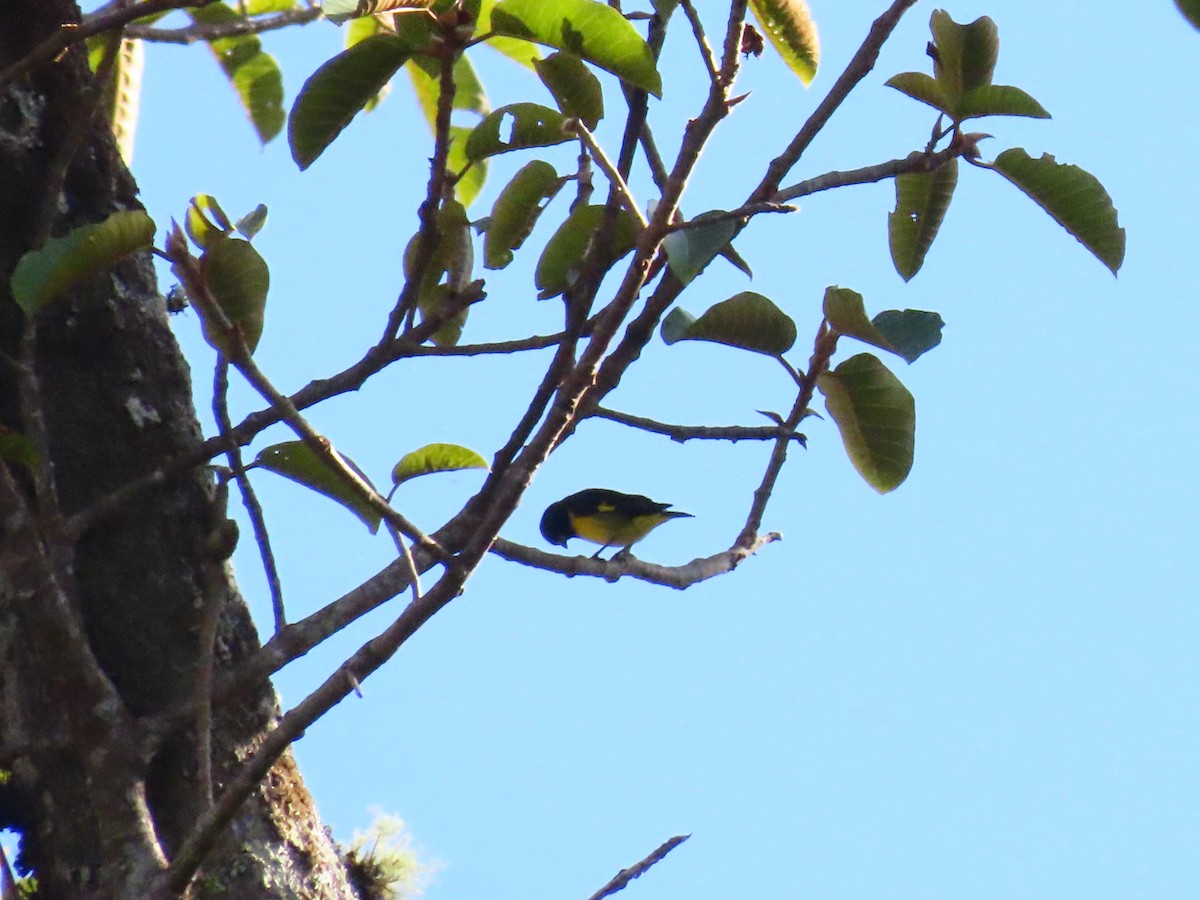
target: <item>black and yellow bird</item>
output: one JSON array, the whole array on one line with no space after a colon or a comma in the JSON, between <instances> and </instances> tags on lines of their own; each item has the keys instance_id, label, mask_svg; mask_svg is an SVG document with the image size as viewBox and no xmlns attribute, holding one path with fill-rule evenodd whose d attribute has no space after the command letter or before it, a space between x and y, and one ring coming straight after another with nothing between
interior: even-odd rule
<instances>
[{"instance_id":1,"label":"black and yellow bird","mask_svg":"<svg viewBox=\"0 0 1200 900\"><path fill-rule=\"evenodd\" d=\"M670 509L670 504L659 503L641 495L626 494L610 490L593 488L578 492L552 504L545 510L540 523L541 534L550 544L566 547L568 540L575 537L602 545L593 558L609 547L620 547L627 553L631 546L645 537L656 527L673 518L692 517L690 514Z\"/></svg>"}]
</instances>

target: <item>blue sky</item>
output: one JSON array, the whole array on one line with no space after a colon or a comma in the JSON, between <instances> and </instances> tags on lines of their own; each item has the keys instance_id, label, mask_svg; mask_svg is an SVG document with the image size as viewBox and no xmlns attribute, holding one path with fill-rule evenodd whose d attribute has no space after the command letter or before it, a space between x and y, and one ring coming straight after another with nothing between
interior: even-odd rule
<instances>
[{"instance_id":1,"label":"blue sky","mask_svg":"<svg viewBox=\"0 0 1200 900\"><path fill-rule=\"evenodd\" d=\"M1085 167L1106 184L1129 236L1119 279L1000 177L968 168L923 271L905 285L888 259L886 221L895 197L890 183L804 198L800 213L757 220L738 240L754 282L717 260L680 300L692 313L750 287L771 297L798 322L797 364L806 362L826 284L858 289L870 308L937 309L947 322L942 345L910 366L888 363L917 398L917 455L909 481L881 498L853 472L831 421L806 421L809 447L791 458L763 525L786 536L732 573L681 593L642 584L570 580L489 558L459 597L352 698L331 711L294 748L326 821L342 839L370 823L374 807L404 817L424 855L440 864L426 895L437 899L585 897L673 834L694 835L625 895L659 898L1166 898L1200 894L1195 551L1197 512L1194 336L1200 331L1195 258L1200 38L1165 0L1153 4L945 3L957 22L989 13L1001 29L997 82L1022 86L1054 115L1053 121L988 120L985 157L1015 145ZM204 48L151 47L134 166L149 211L162 228L199 191L214 194L233 215L265 202L271 215L256 243L273 269L266 330L256 358L286 390L346 366L378 335L396 294L429 154L428 133L403 82L375 114L358 119L308 172L297 173L282 138L262 149ZM684 444L591 421L543 468L503 535L541 547L536 521L547 503L592 485L648 494L696 515L659 529L637 555L677 564L727 547L739 529L769 451L749 444ZM312 414L312 421L380 483L401 454L431 441L461 442L488 456L502 443L550 356L405 362ZM816 83L807 91L769 53L746 64L739 86L752 93L716 136L683 203L689 213L737 206L844 66L885 4L812 2L824 50ZM608 405L671 422L759 425L756 409L788 409L792 382L771 360L711 344L664 345L655 339ZM395 550L330 502L263 472L259 481L293 619L313 611L388 563ZM928 139L932 113L882 84L896 71L927 70L929 3L917 4L886 47L879 63L784 183L905 155ZM471 313L467 340L497 340L556 329L557 304L535 302L529 259L518 258ZM650 115L667 154L698 105L703 76L681 20L664 54L665 98ZM340 660L399 613L394 602L285 671L277 682L286 707L298 701ZM401 489L400 510L431 531L476 490L478 474L424 478ZM332 24L267 35L283 66L289 105L304 78L341 45ZM538 82L490 52L476 55L493 106L536 95ZM190 312L173 320L193 367L199 406L207 410L212 360ZM245 594L265 630L271 615L258 560L248 539L234 558ZM480 217L522 160L498 160L472 215ZM719 3L702 4L710 32L720 30ZM235 390L235 419L259 404ZM550 234L542 222L525 256ZM599 137L615 144L615 117Z\"/></svg>"}]
</instances>

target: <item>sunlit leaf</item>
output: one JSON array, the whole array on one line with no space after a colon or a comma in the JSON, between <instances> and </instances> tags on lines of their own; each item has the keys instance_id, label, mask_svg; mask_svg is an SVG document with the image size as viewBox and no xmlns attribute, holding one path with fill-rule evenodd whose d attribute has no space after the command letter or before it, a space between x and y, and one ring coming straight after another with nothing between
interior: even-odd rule
<instances>
[{"instance_id":1,"label":"sunlit leaf","mask_svg":"<svg viewBox=\"0 0 1200 900\"><path fill-rule=\"evenodd\" d=\"M909 309L904 310L885 310L875 316L872 323L878 332L882 334L895 352L911 363L941 342L944 321L939 313Z\"/></svg>"},{"instance_id":2,"label":"sunlit leaf","mask_svg":"<svg viewBox=\"0 0 1200 900\"><path fill-rule=\"evenodd\" d=\"M374 510L361 494L348 484L346 480L304 442L298 440L279 443L263 449L257 456L253 465L274 472L313 490L341 504L355 514L375 534L383 520L381 514ZM345 454L337 454L368 486L371 482Z\"/></svg>"},{"instance_id":3,"label":"sunlit leaf","mask_svg":"<svg viewBox=\"0 0 1200 900\"><path fill-rule=\"evenodd\" d=\"M601 226L605 211L604 205L578 206L557 230L547 243L539 260L535 274L535 284L539 291L538 300L547 299L563 293L573 284L580 274L580 267L593 237ZM618 211L613 235L612 250L607 262L613 262L633 249L640 226L636 219L623 208Z\"/></svg>"},{"instance_id":4,"label":"sunlit leaf","mask_svg":"<svg viewBox=\"0 0 1200 900\"><path fill-rule=\"evenodd\" d=\"M556 110L535 103L517 103L499 108L488 115L473 131L466 145L466 153L469 160L478 160L509 151L534 147L550 146L571 140L573 136L564 129L565 117Z\"/></svg>"},{"instance_id":5,"label":"sunlit leaf","mask_svg":"<svg viewBox=\"0 0 1200 900\"><path fill-rule=\"evenodd\" d=\"M225 236L234 230L234 226L215 198L207 194L197 194L191 198L184 219L185 228L188 235L198 248L204 249L211 245L214 241Z\"/></svg>"},{"instance_id":6,"label":"sunlit leaf","mask_svg":"<svg viewBox=\"0 0 1200 900\"><path fill-rule=\"evenodd\" d=\"M1123 262L1125 251L1125 230L1117 225L1117 213L1107 192L1095 177L1077 166L1058 163L1052 155L1046 154L1034 160L1020 147L1001 152L993 164L993 168L1030 197L1111 270L1115 275Z\"/></svg>"},{"instance_id":7,"label":"sunlit leaf","mask_svg":"<svg viewBox=\"0 0 1200 900\"><path fill-rule=\"evenodd\" d=\"M424 10L432 6L432 0L322 0L321 5L323 15L331 21L341 24L351 19L404 10Z\"/></svg>"},{"instance_id":8,"label":"sunlit leaf","mask_svg":"<svg viewBox=\"0 0 1200 900\"><path fill-rule=\"evenodd\" d=\"M518 38L570 52L656 96L661 96L661 81L652 52L633 26L619 11L598 0L502 0L493 7L491 14L492 29L497 35Z\"/></svg>"},{"instance_id":9,"label":"sunlit leaf","mask_svg":"<svg viewBox=\"0 0 1200 900\"><path fill-rule=\"evenodd\" d=\"M209 42L209 47L236 91L262 143L268 142L281 131L284 121L282 77L277 63L272 56L264 52L259 38L254 35L239 35L222 38ZM241 16L225 3L213 3L208 6L186 10L196 24L221 25L243 20Z\"/></svg>"},{"instance_id":10,"label":"sunlit leaf","mask_svg":"<svg viewBox=\"0 0 1200 900\"><path fill-rule=\"evenodd\" d=\"M431 443L407 454L394 466L391 476L393 484L397 486L410 479L432 473L454 471L476 468L486 470L490 468L485 459L474 451L459 445L447 443Z\"/></svg>"},{"instance_id":11,"label":"sunlit leaf","mask_svg":"<svg viewBox=\"0 0 1200 900\"><path fill-rule=\"evenodd\" d=\"M913 463L915 434L915 405L912 396L900 381L873 355L865 353L851 357L819 378L818 385L825 398L826 409L837 424L848 456L863 478L881 494L897 488L907 477Z\"/></svg>"},{"instance_id":12,"label":"sunlit leaf","mask_svg":"<svg viewBox=\"0 0 1200 900\"><path fill-rule=\"evenodd\" d=\"M31 315L45 303L61 295L86 278L113 265L137 250L151 246L155 228L153 221L142 211L122 211L114 213L101 222L76 228L63 237L51 239L42 247L24 254L15 267L11 281L12 297L27 315Z\"/></svg>"},{"instance_id":13,"label":"sunlit leaf","mask_svg":"<svg viewBox=\"0 0 1200 900\"><path fill-rule=\"evenodd\" d=\"M809 85L815 76L820 56L819 42L816 27L804 0L749 0L749 7L773 46L788 67L799 77L803 84Z\"/></svg>"},{"instance_id":14,"label":"sunlit leaf","mask_svg":"<svg viewBox=\"0 0 1200 900\"><path fill-rule=\"evenodd\" d=\"M522 168L501 192L492 210L491 219L484 236L484 266L490 269L502 269L513 260L513 251L519 248L531 232L547 201L555 195L563 184L554 168L544 161L534 160Z\"/></svg>"},{"instance_id":15,"label":"sunlit leaf","mask_svg":"<svg viewBox=\"0 0 1200 900\"><path fill-rule=\"evenodd\" d=\"M485 45L527 68L533 69L535 62L542 57L538 46L526 40L500 36L494 36L485 41ZM491 16L496 0L482 0L476 22L476 33L480 35L492 33Z\"/></svg>"},{"instance_id":16,"label":"sunlit leaf","mask_svg":"<svg viewBox=\"0 0 1200 900\"><path fill-rule=\"evenodd\" d=\"M266 300L269 287L269 270L265 261L249 242L240 238L227 237L216 241L203 255L201 260L206 284L210 294L232 325L239 329L248 350L253 353L262 335ZM213 347L229 352L219 323L207 319L201 310L202 328L206 339Z\"/></svg>"},{"instance_id":17,"label":"sunlit leaf","mask_svg":"<svg viewBox=\"0 0 1200 900\"><path fill-rule=\"evenodd\" d=\"M561 51L533 64L540 78L552 94L561 112L566 116L580 119L589 130L594 130L604 113L602 88L598 79L577 55Z\"/></svg>"},{"instance_id":18,"label":"sunlit leaf","mask_svg":"<svg viewBox=\"0 0 1200 900\"><path fill-rule=\"evenodd\" d=\"M671 232L664 238L663 243L671 270L683 285L687 285L727 246L737 230L737 223L732 219L726 218L709 224ZM704 219L706 215L720 215L722 211L697 216L695 222Z\"/></svg>"},{"instance_id":19,"label":"sunlit leaf","mask_svg":"<svg viewBox=\"0 0 1200 900\"><path fill-rule=\"evenodd\" d=\"M414 52L414 48L405 40L394 35L380 34L369 38L344 51L325 63L305 82L293 106L289 122L288 137L293 158L302 170L311 165L350 122L380 91Z\"/></svg>"},{"instance_id":20,"label":"sunlit leaf","mask_svg":"<svg viewBox=\"0 0 1200 900\"><path fill-rule=\"evenodd\" d=\"M797 333L795 323L769 299L758 293L747 291L738 294L713 306L698 318L677 307L663 321L661 335L665 343L670 344L683 340L698 340L714 342L778 357L793 346Z\"/></svg>"},{"instance_id":21,"label":"sunlit leaf","mask_svg":"<svg viewBox=\"0 0 1200 900\"><path fill-rule=\"evenodd\" d=\"M895 177L896 195L896 208L888 217L890 250L895 268L905 281L910 280L920 269L927 253L941 225L952 199L958 176L958 159L953 157L933 172L904 174Z\"/></svg>"}]
</instances>

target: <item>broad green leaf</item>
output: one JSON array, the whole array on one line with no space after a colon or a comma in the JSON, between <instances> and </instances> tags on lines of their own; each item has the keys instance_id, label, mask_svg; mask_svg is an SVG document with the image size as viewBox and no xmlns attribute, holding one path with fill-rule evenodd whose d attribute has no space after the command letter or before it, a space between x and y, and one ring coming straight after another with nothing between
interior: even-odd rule
<instances>
[{"instance_id":1,"label":"broad green leaf","mask_svg":"<svg viewBox=\"0 0 1200 900\"><path fill-rule=\"evenodd\" d=\"M573 136L564 129L565 117L556 110L533 103L517 103L502 107L489 114L473 131L467 142L466 153L469 160L478 160L509 151L534 147L550 146L571 140Z\"/></svg>"},{"instance_id":2,"label":"broad green leaf","mask_svg":"<svg viewBox=\"0 0 1200 900\"><path fill-rule=\"evenodd\" d=\"M1029 196L1112 271L1115 275L1122 264L1125 252L1125 230L1117 225L1117 213L1107 192L1095 177L1077 166L1058 163L1052 155L1046 154L1036 159L1030 157L1023 149L1015 148L1001 152L991 167Z\"/></svg>"},{"instance_id":3,"label":"broad green leaf","mask_svg":"<svg viewBox=\"0 0 1200 900\"><path fill-rule=\"evenodd\" d=\"M885 336L878 330L867 316L862 295L853 290L830 285L825 292L823 302L823 314L830 326L837 332L891 352L896 352Z\"/></svg>"},{"instance_id":4,"label":"broad green leaf","mask_svg":"<svg viewBox=\"0 0 1200 900\"><path fill-rule=\"evenodd\" d=\"M936 51L934 62L935 77L941 83L952 102L957 105L966 94L979 86L991 84L999 48L998 31L993 20L984 16L967 25L956 24L944 10L935 10L931 16L930 25Z\"/></svg>"},{"instance_id":5,"label":"broad green leaf","mask_svg":"<svg viewBox=\"0 0 1200 900\"><path fill-rule=\"evenodd\" d=\"M485 44L508 58L529 69L533 69L535 62L542 57L539 48L526 40L500 36L489 38ZM496 0L482 0L476 22L476 34L481 35L492 33L491 16Z\"/></svg>"},{"instance_id":6,"label":"broad green leaf","mask_svg":"<svg viewBox=\"0 0 1200 900\"><path fill-rule=\"evenodd\" d=\"M466 146L473 129L469 127L452 125L450 131L450 147L446 166L458 176L454 186L455 199L465 207L470 206L480 193L485 182L488 169L487 160L472 161L467 157Z\"/></svg>"},{"instance_id":7,"label":"broad green leaf","mask_svg":"<svg viewBox=\"0 0 1200 900\"><path fill-rule=\"evenodd\" d=\"M913 462L915 434L915 404L912 396L899 380L873 355L864 353L849 358L834 369L820 376L818 386L825 397L826 409L837 424L847 453L855 467L866 481L880 493L887 493L899 486L907 477Z\"/></svg>"},{"instance_id":8,"label":"broad green leaf","mask_svg":"<svg viewBox=\"0 0 1200 900\"><path fill-rule=\"evenodd\" d=\"M678 307L664 319L660 333L665 343L672 344L681 340L698 340L714 342L773 356L780 356L794 345L797 333L795 323L769 299L758 293L747 291L738 294L713 306L697 319Z\"/></svg>"},{"instance_id":9,"label":"broad green leaf","mask_svg":"<svg viewBox=\"0 0 1200 900\"><path fill-rule=\"evenodd\" d=\"M366 39L327 61L305 82L293 106L289 121L288 138L293 158L302 171L311 165L350 122L379 92L413 53L414 48L405 40L391 34L381 34Z\"/></svg>"},{"instance_id":10,"label":"broad green leaf","mask_svg":"<svg viewBox=\"0 0 1200 900\"><path fill-rule=\"evenodd\" d=\"M1193 27L1200 30L1200 0L1175 0L1176 6Z\"/></svg>"},{"instance_id":11,"label":"broad green leaf","mask_svg":"<svg viewBox=\"0 0 1200 900\"><path fill-rule=\"evenodd\" d=\"M347 49L375 35L390 33L391 29L387 28L378 17L368 16L369 17L352 19L346 27L344 46ZM363 107L364 112L371 112L390 94L391 86L390 82L384 85Z\"/></svg>"},{"instance_id":12,"label":"broad green leaf","mask_svg":"<svg viewBox=\"0 0 1200 900\"><path fill-rule=\"evenodd\" d=\"M544 161L534 160L524 166L502 190L493 207L490 220L484 238L484 266L489 269L502 269L513 260L513 251L519 248L531 232L547 202L563 185L554 167Z\"/></svg>"},{"instance_id":13,"label":"broad green leaf","mask_svg":"<svg viewBox=\"0 0 1200 900\"><path fill-rule=\"evenodd\" d=\"M661 96L661 81L652 52L633 26L620 12L597 0L501 0L491 10L491 27L497 35L522 39L573 53L591 63L656 96Z\"/></svg>"},{"instance_id":14,"label":"broad green leaf","mask_svg":"<svg viewBox=\"0 0 1200 900\"><path fill-rule=\"evenodd\" d=\"M539 260L535 274L535 285L539 291L537 299L547 299L563 293L573 284L580 274L579 270L592 238L600 227L606 209L603 205L578 206L557 230L547 243ZM614 262L633 249L640 226L632 215L623 208L618 211L608 263Z\"/></svg>"},{"instance_id":15,"label":"broad green leaf","mask_svg":"<svg viewBox=\"0 0 1200 900\"><path fill-rule=\"evenodd\" d=\"M41 248L24 253L15 267L11 281L12 297L27 315L32 315L44 304L64 293L86 278L113 265L137 250L151 246L155 228L153 221L142 211L122 211L114 213L101 222L76 228L63 237L49 240Z\"/></svg>"},{"instance_id":16,"label":"broad green leaf","mask_svg":"<svg viewBox=\"0 0 1200 900\"><path fill-rule=\"evenodd\" d=\"M266 143L275 137L283 127L284 119L282 78L278 65L273 57L263 51L261 41L255 35L241 35L209 41L209 47L236 91L262 143ZM239 21L243 18L225 3L213 3L208 6L187 10L194 23L218 25Z\"/></svg>"},{"instance_id":17,"label":"broad green leaf","mask_svg":"<svg viewBox=\"0 0 1200 900\"><path fill-rule=\"evenodd\" d=\"M454 471L476 468L487 470L490 468L484 458L474 451L459 445L447 443L432 443L406 454L394 467L391 475L393 484L397 486L413 478L432 473Z\"/></svg>"},{"instance_id":18,"label":"broad green leaf","mask_svg":"<svg viewBox=\"0 0 1200 900\"><path fill-rule=\"evenodd\" d=\"M207 194L197 194L191 198L184 219L185 228L188 235L198 248L205 249L215 241L224 237L234 230L233 225L215 198Z\"/></svg>"},{"instance_id":19,"label":"broad green leaf","mask_svg":"<svg viewBox=\"0 0 1200 900\"><path fill-rule=\"evenodd\" d=\"M896 177L896 208L888 217L890 250L895 268L905 281L910 280L921 268L928 250L937 234L952 199L958 176L958 159L952 158L933 172L904 174Z\"/></svg>"},{"instance_id":20,"label":"broad green leaf","mask_svg":"<svg viewBox=\"0 0 1200 900\"><path fill-rule=\"evenodd\" d=\"M942 84L928 74L917 72L904 72L896 75L886 81L885 85L893 88L948 115L954 115L954 104L948 96Z\"/></svg>"},{"instance_id":21,"label":"broad green leaf","mask_svg":"<svg viewBox=\"0 0 1200 900\"><path fill-rule=\"evenodd\" d=\"M256 457L253 466L266 469L296 482L338 502L355 514L375 534L382 521L382 516L336 471L302 441L297 440L276 444L263 449ZM348 457L333 450L366 484L370 485L370 481Z\"/></svg>"},{"instance_id":22,"label":"broad green leaf","mask_svg":"<svg viewBox=\"0 0 1200 900\"><path fill-rule=\"evenodd\" d=\"M564 116L578 118L590 130L594 130L604 113L602 89L598 79L577 55L561 51L541 60L536 61L534 65L539 77L551 93Z\"/></svg>"},{"instance_id":23,"label":"broad green leaf","mask_svg":"<svg viewBox=\"0 0 1200 900\"><path fill-rule=\"evenodd\" d=\"M1005 85L980 85L969 92L963 97L959 106L957 118L960 121L971 118L991 115L1016 116L1050 119L1050 115L1038 102L1027 93L1019 88Z\"/></svg>"},{"instance_id":24,"label":"broad green leaf","mask_svg":"<svg viewBox=\"0 0 1200 900\"><path fill-rule=\"evenodd\" d=\"M421 56L410 61L405 67L412 81L419 105L431 131L435 131L440 82L439 62L433 58ZM476 113L481 117L491 111L485 91L472 64L467 56L461 55L455 62L453 73L455 88L452 109L457 112L466 111Z\"/></svg>"},{"instance_id":25,"label":"broad green leaf","mask_svg":"<svg viewBox=\"0 0 1200 900\"><path fill-rule=\"evenodd\" d=\"M264 227L268 212L267 207L263 204L258 204L254 210L239 219L235 224L234 228L248 239L252 239Z\"/></svg>"},{"instance_id":26,"label":"broad green leaf","mask_svg":"<svg viewBox=\"0 0 1200 900\"><path fill-rule=\"evenodd\" d=\"M671 232L664 238L663 243L671 270L683 285L687 285L727 246L737 230L737 223L732 219L725 219L708 224ZM703 220L706 216L719 215L724 211L716 211L696 217L695 221Z\"/></svg>"},{"instance_id":27,"label":"broad green leaf","mask_svg":"<svg viewBox=\"0 0 1200 900\"><path fill-rule=\"evenodd\" d=\"M749 0L749 7L773 46L785 63L807 87L815 77L820 55L819 42L816 27L804 0Z\"/></svg>"},{"instance_id":28,"label":"broad green leaf","mask_svg":"<svg viewBox=\"0 0 1200 900\"><path fill-rule=\"evenodd\" d=\"M342 24L348 20L390 12L410 10L425 10L432 6L432 0L322 0L321 6L324 17L338 24Z\"/></svg>"},{"instance_id":29,"label":"broad green leaf","mask_svg":"<svg viewBox=\"0 0 1200 900\"><path fill-rule=\"evenodd\" d=\"M231 323L239 328L248 350L253 353L262 335L266 299L269 286L269 271L266 263L250 243L240 238L227 237L217 241L203 254L201 261L208 291ZM227 351L221 330L216 322L207 321L201 312L202 327L206 340L215 348Z\"/></svg>"},{"instance_id":30,"label":"broad green leaf","mask_svg":"<svg viewBox=\"0 0 1200 900\"><path fill-rule=\"evenodd\" d=\"M24 465L31 470L36 470L39 462L39 456L35 447L31 441L21 433L0 424L0 460Z\"/></svg>"},{"instance_id":31,"label":"broad green leaf","mask_svg":"<svg viewBox=\"0 0 1200 900\"><path fill-rule=\"evenodd\" d=\"M941 316L935 312L907 309L882 311L871 320L874 327L886 338L892 349L906 360L910 364L926 352L941 343L944 322Z\"/></svg>"}]
</instances>

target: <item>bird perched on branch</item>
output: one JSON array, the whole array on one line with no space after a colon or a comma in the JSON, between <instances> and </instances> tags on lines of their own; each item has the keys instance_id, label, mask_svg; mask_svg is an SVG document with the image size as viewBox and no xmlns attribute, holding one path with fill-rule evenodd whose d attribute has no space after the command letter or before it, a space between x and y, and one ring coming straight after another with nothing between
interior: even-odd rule
<instances>
[{"instance_id":1,"label":"bird perched on branch","mask_svg":"<svg viewBox=\"0 0 1200 900\"><path fill-rule=\"evenodd\" d=\"M644 538L656 527L673 518L692 517L689 513L670 510L670 504L659 503L641 495L626 494L610 490L593 488L578 492L552 504L545 510L540 523L541 534L550 544L566 547L568 540L577 537L603 546L592 558L596 558L608 547L622 547L621 553L627 553L632 545Z\"/></svg>"}]
</instances>

